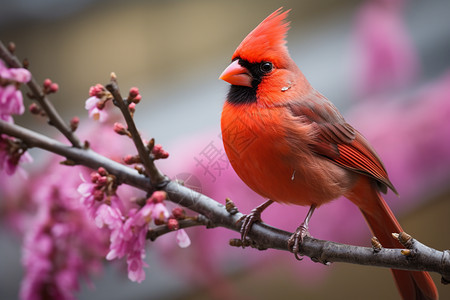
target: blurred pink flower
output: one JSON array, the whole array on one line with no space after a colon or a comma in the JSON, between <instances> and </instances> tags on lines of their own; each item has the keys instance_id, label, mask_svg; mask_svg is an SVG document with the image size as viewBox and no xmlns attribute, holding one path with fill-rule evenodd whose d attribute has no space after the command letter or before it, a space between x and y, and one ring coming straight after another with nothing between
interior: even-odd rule
<instances>
[{"instance_id":1,"label":"blurred pink flower","mask_svg":"<svg viewBox=\"0 0 450 300\"><path fill-rule=\"evenodd\" d=\"M93 219L95 215L99 205L100 205L100 202L96 203L94 195L96 184L89 182L85 182L84 178L82 177L80 178L84 181L78 186L77 191L81 196L80 200L87 210L89 215L90 215Z\"/></svg>"},{"instance_id":2,"label":"blurred pink flower","mask_svg":"<svg viewBox=\"0 0 450 300\"><path fill-rule=\"evenodd\" d=\"M22 173L24 178L26 177L25 172L19 166L20 164L33 162L33 160L29 153L25 151L16 144L13 139L5 135L0 134L0 174L4 172L6 175L11 176L19 169L21 174Z\"/></svg>"},{"instance_id":3,"label":"blurred pink flower","mask_svg":"<svg viewBox=\"0 0 450 300\"><path fill-rule=\"evenodd\" d=\"M363 97L375 93L383 92L404 87L412 82L417 76L419 69L418 56L406 30L403 18L404 7L404 0L370 0L364 2L357 13L356 17L354 38L356 46L355 61L351 64L358 68L354 77L356 91L358 97Z\"/></svg>"},{"instance_id":4,"label":"blurred pink flower","mask_svg":"<svg viewBox=\"0 0 450 300\"><path fill-rule=\"evenodd\" d=\"M110 231L106 229L99 229L92 217L102 203L90 197L95 186L93 182L83 182L82 178L91 178L91 171L82 167L67 167L59 164L60 158L54 155L49 158L40 160L36 172L32 172L28 181L18 174L7 178L0 172L0 189L2 220L17 232L24 236L23 256L24 276L21 293L23 299L32 299L48 292L48 297L58 299L73 299L81 278L87 279L101 269L101 264L109 250L108 243L110 236ZM82 139L89 140L91 149L104 154L114 160L120 161L122 156L133 151L133 143L123 143L122 138L113 132L112 125L98 124L88 124L82 121L77 132ZM133 203L136 198L142 197L144 193L124 184L117 192L117 197L109 197L110 208L121 212L137 206ZM124 203L118 200L120 198L130 200ZM85 208L91 204L91 213ZM117 146L111 148L111 143ZM48 255L49 248L52 255Z\"/></svg>"},{"instance_id":5,"label":"blurred pink flower","mask_svg":"<svg viewBox=\"0 0 450 300\"><path fill-rule=\"evenodd\" d=\"M21 92L18 88L18 84L27 82L31 79L31 75L29 71L25 69L21 68L10 68L6 67L5 63L0 59L0 119L8 122L12 122L11 114L23 114L25 109L23 103L23 97Z\"/></svg>"},{"instance_id":6,"label":"blurred pink flower","mask_svg":"<svg viewBox=\"0 0 450 300\"><path fill-rule=\"evenodd\" d=\"M8 68L3 61L3 60L0 59L0 78L21 83L25 83L31 80L31 73L27 70L23 68Z\"/></svg>"},{"instance_id":7,"label":"blurred pink flower","mask_svg":"<svg viewBox=\"0 0 450 300\"><path fill-rule=\"evenodd\" d=\"M23 102L23 97L21 92L18 88L21 83L26 83L31 79L31 75L28 70L21 68L8 68L0 58L0 120L13 123L12 115L14 114L18 115L23 114L25 110ZM17 143L14 143L14 139L7 137L6 135L0 134L0 174L4 171L7 175L11 175L15 173L19 164L20 163L31 162L32 160L31 156L25 151L23 147L19 147Z\"/></svg>"},{"instance_id":8,"label":"blurred pink flower","mask_svg":"<svg viewBox=\"0 0 450 300\"><path fill-rule=\"evenodd\" d=\"M101 204L94 210L95 218L95 222L99 228L106 226L110 232L110 240L109 251L105 258L109 260L119 259L125 256L128 266L128 276L130 280L138 282L145 280L145 273L143 268L148 266L144 260L146 256L147 233L150 229L150 224L153 220L155 224L161 225L169 219L169 213L165 204L166 192L156 191L152 195L141 208L134 207L128 210L127 214L123 214L116 202L120 202L119 198L115 197L111 197L110 201ZM84 199L93 199L96 188L88 185L88 183L82 183L78 189L90 196L83 196ZM185 232L179 233L178 244L182 247L186 247L190 244L188 236Z\"/></svg>"},{"instance_id":9,"label":"blurred pink flower","mask_svg":"<svg viewBox=\"0 0 450 300\"><path fill-rule=\"evenodd\" d=\"M61 299L74 299L73 293L78 290L80 278L86 278L100 269L100 258L106 254L105 233L97 229L88 216L85 209L78 200L75 183L79 180L76 176L67 176L65 170L58 165L53 165L48 169L48 173L42 174L32 182L32 186L29 192L30 196L28 223L25 234L23 250L23 263L25 270L25 275L22 283L21 294L21 299L40 299L44 298ZM31 207L37 209L33 214ZM60 172L64 172L64 177Z\"/></svg>"},{"instance_id":10,"label":"blurred pink flower","mask_svg":"<svg viewBox=\"0 0 450 300\"><path fill-rule=\"evenodd\" d=\"M167 209L165 204L161 202L157 202L156 204L155 202L152 208L152 218L160 222L166 222L169 217L169 212Z\"/></svg>"},{"instance_id":11,"label":"blurred pink flower","mask_svg":"<svg viewBox=\"0 0 450 300\"><path fill-rule=\"evenodd\" d=\"M14 85L8 85L4 87L0 86L0 119L12 123L12 119L11 114L23 114L25 109L23 103L23 99L21 91L17 89Z\"/></svg>"}]
</instances>

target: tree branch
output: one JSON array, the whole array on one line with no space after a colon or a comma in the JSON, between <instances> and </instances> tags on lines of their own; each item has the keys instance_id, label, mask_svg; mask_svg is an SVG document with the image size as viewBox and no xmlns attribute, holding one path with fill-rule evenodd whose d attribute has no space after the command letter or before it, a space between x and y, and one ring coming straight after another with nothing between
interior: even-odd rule
<instances>
[{"instance_id":1,"label":"tree branch","mask_svg":"<svg viewBox=\"0 0 450 300\"><path fill-rule=\"evenodd\" d=\"M129 131L145 170L145 172L154 186L157 187L164 184L168 180L156 167L153 161L150 156L150 149L144 146L142 139L138 131L131 115L129 111L126 103L120 93L119 88L116 81L116 79L113 75L111 81L107 86L106 84L106 89L111 93L114 99L114 103L120 110L125 119Z\"/></svg>"},{"instance_id":2,"label":"tree branch","mask_svg":"<svg viewBox=\"0 0 450 300\"><path fill-rule=\"evenodd\" d=\"M57 128L70 142L74 147L81 148L82 144L78 138L73 132L68 124L67 125L43 91L41 87L33 77L27 84L32 94L33 99L37 100L45 112L48 118L49 124ZM16 56L11 53L0 40L0 58L4 60L9 67L16 68L23 68L23 65Z\"/></svg>"},{"instance_id":3,"label":"tree branch","mask_svg":"<svg viewBox=\"0 0 450 300\"><path fill-rule=\"evenodd\" d=\"M450 283L450 252L435 250L413 239L404 244L408 250L400 249L377 249L355 246L320 240L310 237L305 237L300 250L302 255L308 256L314 261L326 264L333 262L342 262L408 270L420 270L436 272L442 275L442 283ZM91 150L72 147L67 146L57 141L17 125L8 123L0 120L0 132L20 139L29 147L37 147L63 156L77 164L94 169L102 166L122 182L151 193L155 188L147 177L139 174L135 170L109 159ZM230 213L225 206L206 196L181 185L174 181L170 181L160 189L166 192L169 200L203 215L211 221L210 225L224 227L239 232L241 223L237 221L243 216L238 212ZM288 251L288 240L292 233L275 228L263 223L255 223L248 235L254 245L260 249L274 249ZM165 233L164 228L157 229L156 237ZM186 222L186 227L200 225L196 222Z\"/></svg>"},{"instance_id":4,"label":"tree branch","mask_svg":"<svg viewBox=\"0 0 450 300\"><path fill-rule=\"evenodd\" d=\"M20 139L30 148L37 147L62 156L72 161L77 165L81 165L93 169L97 169L102 166L110 173L114 174L120 183L125 183L145 191L152 192L153 189L148 178L138 173L133 169L107 158L89 149L71 147L41 134L15 124L10 124L0 119L0 132Z\"/></svg>"}]
</instances>

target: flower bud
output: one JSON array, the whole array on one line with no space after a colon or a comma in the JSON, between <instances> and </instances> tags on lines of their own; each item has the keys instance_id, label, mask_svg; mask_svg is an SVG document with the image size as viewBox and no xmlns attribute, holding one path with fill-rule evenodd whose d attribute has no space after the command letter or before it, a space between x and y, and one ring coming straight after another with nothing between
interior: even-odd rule
<instances>
[{"instance_id":1,"label":"flower bud","mask_svg":"<svg viewBox=\"0 0 450 300\"><path fill-rule=\"evenodd\" d=\"M92 172L91 175L91 182L93 183L97 183L99 178L101 177L100 174L99 174L96 172Z\"/></svg>"},{"instance_id":2,"label":"flower bud","mask_svg":"<svg viewBox=\"0 0 450 300\"><path fill-rule=\"evenodd\" d=\"M98 98L101 98L101 93L105 90L104 86L100 84L96 84L95 86L90 87L89 92L89 94L91 97L94 96Z\"/></svg>"},{"instance_id":3,"label":"flower bud","mask_svg":"<svg viewBox=\"0 0 450 300\"><path fill-rule=\"evenodd\" d=\"M101 176L105 176L109 174L108 173L105 168L101 167L99 167L97 171L98 171L98 172Z\"/></svg>"},{"instance_id":4,"label":"flower bud","mask_svg":"<svg viewBox=\"0 0 450 300\"><path fill-rule=\"evenodd\" d=\"M36 103L31 103L29 107L29 111L33 114L38 115L41 113L41 109L40 108Z\"/></svg>"},{"instance_id":5,"label":"flower bud","mask_svg":"<svg viewBox=\"0 0 450 300\"><path fill-rule=\"evenodd\" d=\"M104 198L104 192L101 190L94 190L93 192L94 200L98 201L102 201Z\"/></svg>"},{"instance_id":6,"label":"flower bud","mask_svg":"<svg viewBox=\"0 0 450 300\"><path fill-rule=\"evenodd\" d=\"M56 93L59 89L59 85L56 83L52 83L49 88L49 93Z\"/></svg>"},{"instance_id":7,"label":"flower bud","mask_svg":"<svg viewBox=\"0 0 450 300\"><path fill-rule=\"evenodd\" d=\"M97 181L97 184L102 186L107 184L108 182L108 177L106 176L100 176Z\"/></svg>"},{"instance_id":8,"label":"flower bud","mask_svg":"<svg viewBox=\"0 0 450 300\"><path fill-rule=\"evenodd\" d=\"M79 117L76 116L72 118L70 122L70 127L72 131L72 132L76 131L76 130L78 127L80 121Z\"/></svg>"},{"instance_id":9,"label":"flower bud","mask_svg":"<svg viewBox=\"0 0 450 300\"><path fill-rule=\"evenodd\" d=\"M186 215L185 210L183 208L179 207L175 207L172 211L172 214L174 218L178 220L182 220L185 219Z\"/></svg>"},{"instance_id":10,"label":"flower bud","mask_svg":"<svg viewBox=\"0 0 450 300\"><path fill-rule=\"evenodd\" d=\"M135 98L138 94L139 96L139 89L136 87L132 87L129 92L130 99L131 98Z\"/></svg>"},{"instance_id":11,"label":"flower bud","mask_svg":"<svg viewBox=\"0 0 450 300\"><path fill-rule=\"evenodd\" d=\"M140 161L140 160L139 156L131 155L126 155L123 159L124 163L129 165L132 164L139 163Z\"/></svg>"},{"instance_id":12,"label":"flower bud","mask_svg":"<svg viewBox=\"0 0 450 300\"><path fill-rule=\"evenodd\" d=\"M124 125L118 122L116 122L115 124L114 122L113 128L116 133L120 135L126 135L130 137L131 137L131 133L126 129Z\"/></svg>"},{"instance_id":13,"label":"flower bud","mask_svg":"<svg viewBox=\"0 0 450 300\"><path fill-rule=\"evenodd\" d=\"M167 223L167 225L169 229L170 230L174 231L179 229L179 223L176 219L172 218L170 218Z\"/></svg>"},{"instance_id":14,"label":"flower bud","mask_svg":"<svg viewBox=\"0 0 450 300\"><path fill-rule=\"evenodd\" d=\"M47 89L45 90L49 89L52 83L51 79L48 78L44 80L43 85L44 89Z\"/></svg>"},{"instance_id":15,"label":"flower bud","mask_svg":"<svg viewBox=\"0 0 450 300\"><path fill-rule=\"evenodd\" d=\"M152 150L152 154L153 153L155 159L164 159L169 157L169 153L163 149L163 147L159 144L155 144Z\"/></svg>"},{"instance_id":16,"label":"flower bud","mask_svg":"<svg viewBox=\"0 0 450 300\"><path fill-rule=\"evenodd\" d=\"M167 197L167 193L163 191L155 191L148 200L149 202L151 201L156 204L157 203L162 203Z\"/></svg>"},{"instance_id":17,"label":"flower bud","mask_svg":"<svg viewBox=\"0 0 450 300\"><path fill-rule=\"evenodd\" d=\"M141 97L142 98L140 94L139 94L133 98L132 101L133 103L137 104L141 101Z\"/></svg>"},{"instance_id":18,"label":"flower bud","mask_svg":"<svg viewBox=\"0 0 450 300\"><path fill-rule=\"evenodd\" d=\"M132 104L131 102L128 106L128 109L131 114L134 114L136 105L133 101Z\"/></svg>"}]
</instances>

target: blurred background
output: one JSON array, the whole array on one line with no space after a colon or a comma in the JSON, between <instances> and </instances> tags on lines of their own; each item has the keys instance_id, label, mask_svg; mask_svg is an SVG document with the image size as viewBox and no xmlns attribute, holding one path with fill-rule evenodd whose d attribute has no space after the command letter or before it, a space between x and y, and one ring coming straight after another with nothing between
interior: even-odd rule
<instances>
[{"instance_id":1,"label":"blurred background","mask_svg":"<svg viewBox=\"0 0 450 300\"><path fill-rule=\"evenodd\" d=\"M75 115L88 118L84 106L91 85L108 82L110 73L115 72L123 92L134 86L139 87L143 98L135 115L136 124L146 137L153 137L169 151L171 158L158 164L171 177L191 178L193 186L220 201L230 196L244 213L264 201L243 186L230 168L215 170L200 163L203 151L211 144L223 151L220 139L220 114L228 85L217 80L241 40L268 15L281 6L290 9L291 28L288 35L288 46L291 55L313 86L336 104L348 121L364 134L379 152L401 197L388 195L388 201L405 230L423 243L440 250L450 248L450 56L450 2L446 0L300 1L194 1L20 0L14 1L2 0L0 8L0 37L3 42L15 41L19 58L28 58L33 76L39 81L50 78L59 84L60 90L52 99L66 120ZM339 264L328 267L316 265L306 260L298 264L290 254L228 247L227 240L239 236L220 229L187 230L193 243L190 250L169 248L164 238L149 245L147 279L140 284L130 282L120 268L106 264L101 275L93 278L93 288L83 282L76 299L273 299L293 297L309 299L397 299L398 295L389 271L385 269ZM313 218L311 233L318 238L369 246L370 234L356 208L343 199L322 208ZM21 265L20 236L13 235L5 223L0 229L0 299L17 299L23 273ZM267 223L292 231L304 217L306 209L279 205L263 218ZM55 137L56 132L40 120L26 115L15 121ZM432 274L442 299L450 299L450 288L441 285L438 274ZM36 152L32 153L38 161L42 154Z\"/></svg>"}]
</instances>

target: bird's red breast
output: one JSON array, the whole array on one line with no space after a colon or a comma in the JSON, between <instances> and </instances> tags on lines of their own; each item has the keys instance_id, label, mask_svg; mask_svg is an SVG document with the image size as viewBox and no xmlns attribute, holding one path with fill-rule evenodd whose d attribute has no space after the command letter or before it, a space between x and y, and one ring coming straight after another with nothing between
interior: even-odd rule
<instances>
[{"instance_id":1,"label":"bird's red breast","mask_svg":"<svg viewBox=\"0 0 450 300\"><path fill-rule=\"evenodd\" d=\"M347 193L352 187L355 181L355 172L371 176L379 182L381 187L387 186L394 189L378 156L365 139L347 123L332 103L318 92L314 90L289 55L286 47L285 37L289 25L284 21L287 13L277 10L256 27L239 45L232 57L232 62L220 77L232 84L223 108L221 124L224 146L232 166L243 181L262 196L278 202L287 202L301 205L322 204Z\"/></svg>"}]
</instances>

